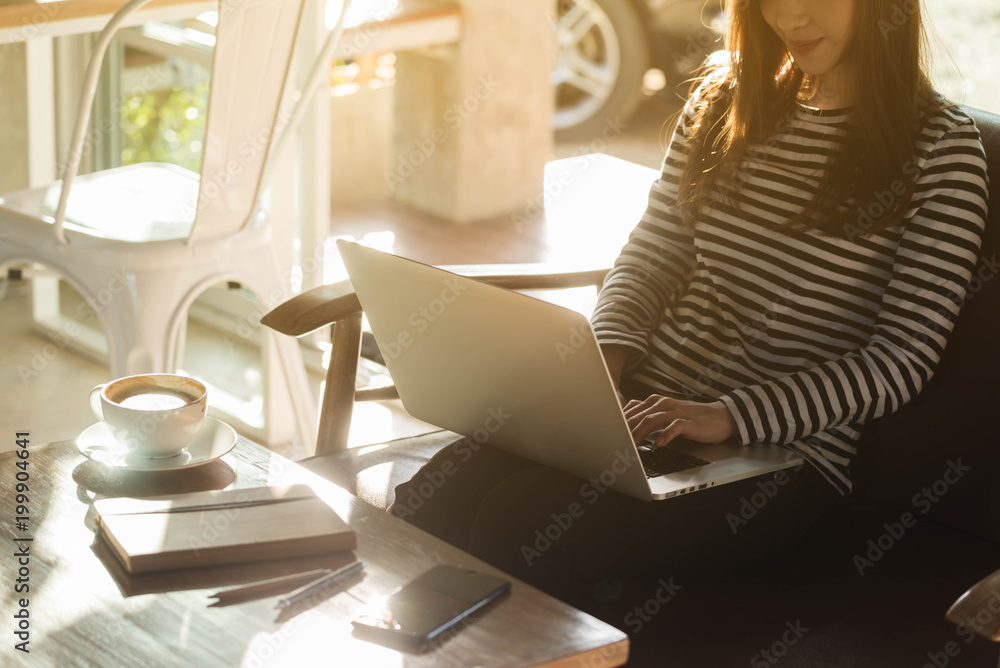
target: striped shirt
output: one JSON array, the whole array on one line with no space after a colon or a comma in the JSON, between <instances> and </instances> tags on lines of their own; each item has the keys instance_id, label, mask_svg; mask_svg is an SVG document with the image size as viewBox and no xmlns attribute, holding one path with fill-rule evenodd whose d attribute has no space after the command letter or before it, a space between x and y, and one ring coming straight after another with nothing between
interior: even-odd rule
<instances>
[{"instance_id":1,"label":"striped shirt","mask_svg":"<svg viewBox=\"0 0 1000 668\"><path fill-rule=\"evenodd\" d=\"M721 400L733 415L741 444L774 443L796 451L844 495L851 491L850 467L861 424L894 411L917 395L934 373L967 292L978 259L987 208L987 172L984 150L974 121L959 109L945 109L925 121L913 158L903 171L917 177L913 199L903 219L885 233L866 238L860 235L883 212L842 204L847 229L846 240L811 231L794 237L774 228L805 208L846 132L849 110L818 110L799 105L764 143L749 145L743 161L728 182L720 182L693 225L687 225L675 203L703 85L687 103L672 137L659 178L652 184L647 210L631 234L602 289L591 321L600 343L628 346L636 351L625 369L633 378L665 394L700 401ZM891 190L879 195L885 203L898 195Z\"/></svg>"}]
</instances>

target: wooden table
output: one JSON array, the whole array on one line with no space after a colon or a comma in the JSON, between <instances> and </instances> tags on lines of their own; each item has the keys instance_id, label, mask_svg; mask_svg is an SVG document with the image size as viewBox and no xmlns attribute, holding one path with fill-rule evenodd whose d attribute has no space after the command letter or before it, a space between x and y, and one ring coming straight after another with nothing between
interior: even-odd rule
<instances>
[{"instance_id":1,"label":"wooden table","mask_svg":"<svg viewBox=\"0 0 1000 668\"><path fill-rule=\"evenodd\" d=\"M16 0L0 3L0 43L18 42L43 36L71 35L102 30L112 15L125 4L126 0L53 0L42 2L35 0ZM218 0L153 0L149 4L135 12L123 25L137 25L150 21L166 21L183 19L218 8Z\"/></svg>"},{"instance_id":2,"label":"wooden table","mask_svg":"<svg viewBox=\"0 0 1000 668\"><path fill-rule=\"evenodd\" d=\"M453 43L459 39L461 28L461 7L453 2L430 2L426 0L407 0L403 2L386 0L358 0L345 29L341 44L333 59L351 57L366 53L377 53ZM125 4L126 0L0 0L0 44L24 41L35 37L69 35L101 31L113 14ZM151 21L168 21L186 19L218 8L219 0L153 0L148 4L127 18L123 26L136 26Z\"/></svg>"},{"instance_id":3,"label":"wooden table","mask_svg":"<svg viewBox=\"0 0 1000 668\"><path fill-rule=\"evenodd\" d=\"M0 665L106 668L262 666L464 667L473 666L619 666L628 658L628 640L626 634L515 579L510 596L435 649L425 654L404 654L352 638L349 617L363 603L383 595L436 564L452 564L497 574L497 569L361 501L330 482L242 437L233 451L220 460L182 472L124 473L86 459L71 442L28 447L28 531L15 529L15 490L18 458L15 451L0 455L0 494L4 518L2 544L5 578L2 611L4 640L0 649ZM108 496L143 496L230 487L238 488L307 482L358 532L356 556L368 563L364 577L344 591L281 624L275 623L274 598L221 608L208 608L208 595L218 589L319 567L336 566L354 559L351 553L240 565L127 576L94 535L93 498ZM28 598L30 655L13 650L12 634L19 596ZM13 552L27 544L30 593L13 594L17 568Z\"/></svg>"}]
</instances>

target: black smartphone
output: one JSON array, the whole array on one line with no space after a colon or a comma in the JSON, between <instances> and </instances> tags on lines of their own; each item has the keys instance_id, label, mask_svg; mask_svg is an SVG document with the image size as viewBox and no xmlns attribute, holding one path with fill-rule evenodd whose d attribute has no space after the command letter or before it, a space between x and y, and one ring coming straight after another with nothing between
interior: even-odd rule
<instances>
[{"instance_id":1,"label":"black smartphone","mask_svg":"<svg viewBox=\"0 0 1000 668\"><path fill-rule=\"evenodd\" d=\"M390 593L382 605L366 607L351 620L357 637L396 647L416 649L440 639L445 632L470 615L510 590L511 582L502 578L452 566L437 566Z\"/></svg>"}]
</instances>

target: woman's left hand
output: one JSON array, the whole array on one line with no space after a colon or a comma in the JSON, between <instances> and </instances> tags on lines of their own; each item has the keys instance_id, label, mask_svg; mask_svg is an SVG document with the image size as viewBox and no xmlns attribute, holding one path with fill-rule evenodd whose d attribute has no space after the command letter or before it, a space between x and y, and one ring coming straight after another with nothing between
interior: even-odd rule
<instances>
[{"instance_id":1,"label":"woman's left hand","mask_svg":"<svg viewBox=\"0 0 1000 668\"><path fill-rule=\"evenodd\" d=\"M623 409L635 443L639 443L654 431L663 430L653 443L658 447L665 445L678 436L702 443L717 443L729 439L736 431L735 423L727 407L720 401L709 403L702 403L675 399L657 395L652 395L643 401L632 400Z\"/></svg>"}]
</instances>

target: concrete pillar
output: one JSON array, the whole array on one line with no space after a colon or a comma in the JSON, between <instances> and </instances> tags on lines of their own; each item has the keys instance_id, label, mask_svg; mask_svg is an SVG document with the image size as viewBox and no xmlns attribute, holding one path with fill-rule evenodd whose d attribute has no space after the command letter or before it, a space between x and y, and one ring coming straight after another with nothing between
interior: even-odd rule
<instances>
[{"instance_id":1,"label":"concrete pillar","mask_svg":"<svg viewBox=\"0 0 1000 668\"><path fill-rule=\"evenodd\" d=\"M551 124L553 94L549 79L552 66L554 0L462 0L462 32L458 45L397 54L394 150L385 180L397 200L450 220L466 222L499 216L524 208L526 200L533 200L542 191L545 162L551 158L553 139Z\"/></svg>"},{"instance_id":2,"label":"concrete pillar","mask_svg":"<svg viewBox=\"0 0 1000 668\"><path fill-rule=\"evenodd\" d=\"M331 135L330 154L331 186L331 206L334 210L359 204L390 199L391 194L386 175L395 168L395 162L389 163L395 153L393 143L393 119L395 86L371 87L365 81L357 91L342 95L335 95L330 98Z\"/></svg>"}]
</instances>

